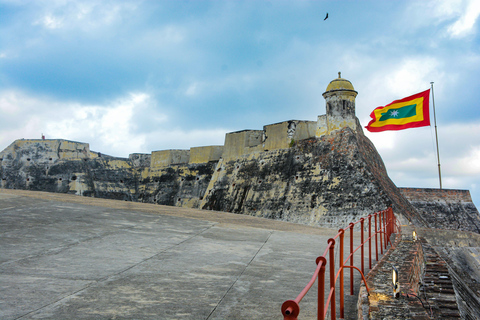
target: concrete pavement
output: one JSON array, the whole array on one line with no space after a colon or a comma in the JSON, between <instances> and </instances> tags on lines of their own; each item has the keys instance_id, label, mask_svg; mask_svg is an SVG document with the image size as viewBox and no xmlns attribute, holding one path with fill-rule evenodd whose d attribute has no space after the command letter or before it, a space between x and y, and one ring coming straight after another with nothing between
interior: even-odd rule
<instances>
[{"instance_id":1,"label":"concrete pavement","mask_svg":"<svg viewBox=\"0 0 480 320\"><path fill-rule=\"evenodd\" d=\"M328 238L336 234L336 230L322 229L246 216L137 203L79 197L67 195L0 189L0 319L281 319L280 307L284 300L295 298L311 277L315 268L315 258L324 252ZM301 318L315 317L316 293L312 293L305 298L301 305Z\"/></svg>"}]
</instances>

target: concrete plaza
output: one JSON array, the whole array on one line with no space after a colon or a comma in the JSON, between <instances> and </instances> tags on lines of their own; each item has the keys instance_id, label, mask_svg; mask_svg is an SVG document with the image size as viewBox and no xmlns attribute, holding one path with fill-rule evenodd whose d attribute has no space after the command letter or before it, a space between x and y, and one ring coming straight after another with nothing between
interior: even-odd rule
<instances>
[{"instance_id":1,"label":"concrete plaza","mask_svg":"<svg viewBox=\"0 0 480 320\"><path fill-rule=\"evenodd\" d=\"M324 252L328 239L336 234L336 230L318 228L234 214L101 199L79 197L70 195L0 189L0 319L281 319L280 305L286 300L295 298L310 279L315 269L315 258ZM301 302L301 317L306 319L316 316L316 289Z\"/></svg>"}]
</instances>

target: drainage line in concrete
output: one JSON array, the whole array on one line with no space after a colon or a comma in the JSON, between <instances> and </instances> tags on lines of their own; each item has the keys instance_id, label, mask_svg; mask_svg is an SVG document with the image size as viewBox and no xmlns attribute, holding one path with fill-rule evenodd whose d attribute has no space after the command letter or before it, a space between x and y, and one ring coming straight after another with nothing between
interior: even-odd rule
<instances>
[{"instance_id":1,"label":"drainage line in concrete","mask_svg":"<svg viewBox=\"0 0 480 320\"><path fill-rule=\"evenodd\" d=\"M270 232L267 238L262 245L255 254L242 271L229 288L225 293L217 304L205 320L211 319L210 318L217 308L222 302L227 295L247 269L256 257L258 254L263 248L268 241L271 236L273 232L274 231Z\"/></svg>"}]
</instances>

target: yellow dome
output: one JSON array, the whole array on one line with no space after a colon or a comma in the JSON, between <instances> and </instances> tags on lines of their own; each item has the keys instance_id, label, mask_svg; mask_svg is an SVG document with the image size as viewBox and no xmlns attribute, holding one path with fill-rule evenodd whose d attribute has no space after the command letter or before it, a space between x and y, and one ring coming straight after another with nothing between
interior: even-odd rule
<instances>
[{"instance_id":1,"label":"yellow dome","mask_svg":"<svg viewBox=\"0 0 480 320\"><path fill-rule=\"evenodd\" d=\"M336 92L340 91L348 95L351 95L356 96L357 94L351 82L350 81L343 78L341 78L341 74L339 71L339 76L338 78L331 81L327 87L325 93L323 94L325 97L326 93L329 97L330 96Z\"/></svg>"},{"instance_id":2,"label":"yellow dome","mask_svg":"<svg viewBox=\"0 0 480 320\"><path fill-rule=\"evenodd\" d=\"M354 88L351 82L350 81L343 78L341 78L341 74L339 71L339 76L338 78L331 81L327 87L326 91L339 90L354 90Z\"/></svg>"}]
</instances>

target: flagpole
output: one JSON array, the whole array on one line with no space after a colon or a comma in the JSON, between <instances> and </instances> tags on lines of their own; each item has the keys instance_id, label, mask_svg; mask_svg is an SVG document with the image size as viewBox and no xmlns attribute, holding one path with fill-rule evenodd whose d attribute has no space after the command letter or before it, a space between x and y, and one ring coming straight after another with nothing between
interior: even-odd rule
<instances>
[{"instance_id":1,"label":"flagpole","mask_svg":"<svg viewBox=\"0 0 480 320\"><path fill-rule=\"evenodd\" d=\"M442 188L441 171L440 164L440 160L438 142L438 136L437 132L436 115L435 110L434 95L433 86L434 82L429 82L431 83L432 99L434 115L435 134L436 138L437 159L438 167L439 181L440 187L440 191Z\"/></svg>"}]
</instances>

